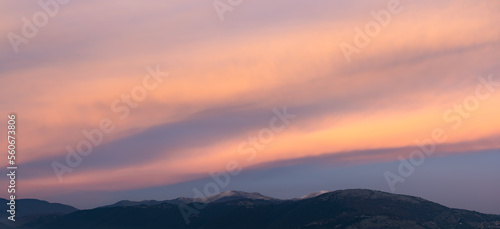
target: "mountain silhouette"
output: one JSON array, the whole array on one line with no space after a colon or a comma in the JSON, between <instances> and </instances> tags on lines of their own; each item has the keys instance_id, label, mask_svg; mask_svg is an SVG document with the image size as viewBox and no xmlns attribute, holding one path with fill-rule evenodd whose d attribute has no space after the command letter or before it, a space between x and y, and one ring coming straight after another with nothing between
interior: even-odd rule
<instances>
[{"instance_id":1,"label":"mountain silhouette","mask_svg":"<svg viewBox=\"0 0 500 229\"><path fill-rule=\"evenodd\" d=\"M257 193L248 193L237 191L224 192L207 198L211 202L190 202L188 198L184 199L183 205L196 210L196 214L189 214L187 218L188 225L180 210L181 203L176 204L168 201L153 201L137 202L143 204L128 206L129 202L122 202L123 206L110 206L87 210L81 210L40 222L34 221L23 224L23 228L44 228L57 229L61 228L84 229L88 228L99 229L130 229L135 228L210 229L239 228L243 229L258 228L309 228L313 229L330 228L500 228L500 216L484 214L477 212L450 208L416 197L387 193L378 191L357 189L322 193L313 193L301 199L281 200L266 197Z\"/></svg>"},{"instance_id":2,"label":"mountain silhouette","mask_svg":"<svg viewBox=\"0 0 500 229\"><path fill-rule=\"evenodd\" d=\"M34 223L38 225L51 221L60 216L68 214L79 210L71 206L57 203L48 203L50 202L34 199L21 199L15 200L16 205L15 206L16 214L15 218L16 222L12 222L6 218L11 215L6 211L10 208L7 204L10 200L0 198L1 211L0 215L2 216L0 219L0 228L13 228L10 226L14 226L27 223L27 222Z\"/></svg>"},{"instance_id":3,"label":"mountain silhouette","mask_svg":"<svg viewBox=\"0 0 500 229\"><path fill-rule=\"evenodd\" d=\"M16 203L16 217L21 217L33 215L54 214L66 214L74 212L78 210L78 209L71 206L57 203L50 203L46 201L34 199L20 199L15 201ZM3 209L2 213L6 212L8 208L7 203L11 200L7 200L0 197L0 204Z\"/></svg>"},{"instance_id":4,"label":"mountain silhouette","mask_svg":"<svg viewBox=\"0 0 500 229\"><path fill-rule=\"evenodd\" d=\"M224 202L234 200L242 199L263 200L268 200L270 201L275 200L279 200L269 197L265 196L255 192L251 193L240 191L234 191L230 190L232 191L227 191L223 192L203 198L194 198L180 197L175 199L169 200L159 201L155 200L137 201L123 200L111 205L103 206L106 207L117 207L134 206L143 205L150 206L159 204L163 203L178 204L183 204L181 203L187 204L197 202L203 203Z\"/></svg>"}]
</instances>

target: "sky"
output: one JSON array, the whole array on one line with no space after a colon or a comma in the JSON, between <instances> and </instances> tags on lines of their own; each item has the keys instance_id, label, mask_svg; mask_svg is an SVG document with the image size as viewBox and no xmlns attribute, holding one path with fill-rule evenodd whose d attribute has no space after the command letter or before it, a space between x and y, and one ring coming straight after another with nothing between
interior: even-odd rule
<instances>
[{"instance_id":1,"label":"sky","mask_svg":"<svg viewBox=\"0 0 500 229\"><path fill-rule=\"evenodd\" d=\"M35 198L72 205L79 208L91 208L123 200L170 199L181 196L194 197L197 189L205 194L228 190L256 191L277 198L298 197L314 191L365 188L418 196L452 207L500 214L500 166L500 118L500 64L499 0L468 1L464 0L414 1L407 0L313 1L295 0L191 1L171 0L167 1L95 0L83 1L43 0L41 5L36 1L0 1L0 81L0 139L7 139L7 114L17 114L17 130L18 198ZM7 168L7 152L2 149L1 164ZM8 185L8 176L0 177L0 184ZM2 140L0 147L5 150L8 144ZM2 191L0 197L7 198L9 193Z\"/></svg>"}]
</instances>

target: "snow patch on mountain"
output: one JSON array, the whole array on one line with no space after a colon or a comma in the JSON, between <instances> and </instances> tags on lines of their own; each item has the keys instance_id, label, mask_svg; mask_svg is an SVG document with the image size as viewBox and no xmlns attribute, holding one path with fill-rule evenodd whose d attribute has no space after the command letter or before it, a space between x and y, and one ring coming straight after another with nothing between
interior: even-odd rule
<instances>
[{"instance_id":1,"label":"snow patch on mountain","mask_svg":"<svg viewBox=\"0 0 500 229\"><path fill-rule=\"evenodd\" d=\"M300 199L307 199L319 196L320 195L330 192L331 191L327 191L323 190L321 191L310 193L299 198Z\"/></svg>"},{"instance_id":2,"label":"snow patch on mountain","mask_svg":"<svg viewBox=\"0 0 500 229\"><path fill-rule=\"evenodd\" d=\"M222 199L242 199L263 200L272 200L275 198L268 197L256 192L249 193L241 191L235 191L231 190L229 191L221 192L221 193L209 196L205 199L209 202L213 202L218 201Z\"/></svg>"}]
</instances>

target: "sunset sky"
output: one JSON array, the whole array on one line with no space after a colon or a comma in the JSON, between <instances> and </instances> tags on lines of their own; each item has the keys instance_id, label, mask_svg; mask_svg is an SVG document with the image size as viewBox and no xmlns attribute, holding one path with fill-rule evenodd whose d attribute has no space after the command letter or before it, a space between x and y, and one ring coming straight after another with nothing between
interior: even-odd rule
<instances>
[{"instance_id":1,"label":"sunset sky","mask_svg":"<svg viewBox=\"0 0 500 229\"><path fill-rule=\"evenodd\" d=\"M37 1L0 1L0 112L2 116L0 128L2 166L7 167L7 114L16 113L18 123L18 198L35 198L72 205L79 208L92 208L121 200L170 199L181 196L194 197L193 187L202 191L206 183L214 182L209 173L226 172L228 163L236 162L243 172L230 176L229 186L220 189L249 191L280 198L298 197L314 191L363 188L392 192L384 175L388 172L398 175L399 158L406 159L420 147L416 144L433 138L436 129L440 130L444 141L437 144L435 153L427 157L404 182L396 183L394 192L422 197L448 206L500 214L500 28L500 0L458 0L420 1L402 0L386 26L382 25L366 46L346 58L340 44L356 46L357 28L365 33L366 26L377 21L371 12L387 11L392 1L288 0L245 0L224 13L222 21L211 0L185 1L88 0L58 4L58 9L32 38L14 48L8 34L23 36L24 19L33 21L33 15L44 11ZM98 129L103 121L114 128L75 166L67 165L68 146L75 150L80 142L88 140L82 132ZM272 137L254 144L250 141L270 129L272 119L284 129L272 132ZM72 169L59 178L54 170L54 161ZM145 83L154 85L140 101L134 100ZM2 175L0 197L7 198L8 177ZM284 122L276 114L285 110L293 117ZM128 96L132 101L134 108L122 101ZM156 71L163 76L156 78L150 74Z\"/></svg>"}]
</instances>

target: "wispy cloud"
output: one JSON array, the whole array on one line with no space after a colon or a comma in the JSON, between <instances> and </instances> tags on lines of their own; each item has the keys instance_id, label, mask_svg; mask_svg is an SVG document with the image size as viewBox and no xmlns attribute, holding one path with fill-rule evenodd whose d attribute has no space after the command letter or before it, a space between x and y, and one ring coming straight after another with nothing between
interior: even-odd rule
<instances>
[{"instance_id":1,"label":"wispy cloud","mask_svg":"<svg viewBox=\"0 0 500 229\"><path fill-rule=\"evenodd\" d=\"M92 1L70 3L16 55L5 38L0 43L0 88L2 92L0 113L18 112L22 141L19 146L23 156L19 160L25 167L20 191L34 195L95 189L122 190L172 184L199 178L211 171L222 169L227 159L240 158L235 154L238 143L270 118L270 109L285 104L301 117L267 147L265 153L253 162L252 168L277 166L282 163L332 158L333 162L344 161L364 163L396 160L400 152L412 146L414 139L426 137L435 125L442 125L442 113L475 90L477 75L495 74L500 81L500 30L496 29L499 19L500 1L422 1L405 4L403 12L359 54L353 57L353 63L347 65L338 44L353 39L355 26L361 26L370 20L370 11L383 8L387 4L374 1L361 1L366 4L324 0L306 4L302 1L259 1L245 1L221 24L209 1L188 2L182 1L156 2ZM102 117L116 117L109 108L112 101L141 81L144 66L159 62L172 75L139 106L95 151L76 172L60 183L50 167L51 160L64 160L64 146L75 143L82 137L81 130L95 127ZM498 105L500 93L500 88L492 95L460 130L449 136L449 144L442 148L443 155L499 147L482 141L499 135ZM22 29L20 18L38 10L36 3L2 2L0 34Z\"/></svg>"}]
</instances>

